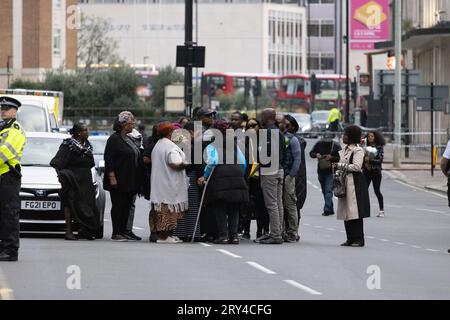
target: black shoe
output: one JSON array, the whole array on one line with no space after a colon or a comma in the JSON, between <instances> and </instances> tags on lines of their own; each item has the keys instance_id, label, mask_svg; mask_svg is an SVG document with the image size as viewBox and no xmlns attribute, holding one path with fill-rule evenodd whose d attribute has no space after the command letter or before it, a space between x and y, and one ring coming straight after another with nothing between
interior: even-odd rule
<instances>
[{"instance_id":1,"label":"black shoe","mask_svg":"<svg viewBox=\"0 0 450 320\"><path fill-rule=\"evenodd\" d=\"M78 237L79 239L83 239L90 240L90 241L95 240L95 237L90 234L91 233L83 229L82 229L78 231Z\"/></svg>"},{"instance_id":2,"label":"black shoe","mask_svg":"<svg viewBox=\"0 0 450 320\"><path fill-rule=\"evenodd\" d=\"M134 240L138 241L142 240L142 238L138 236L131 231L129 232L127 232L126 235L127 236L133 239Z\"/></svg>"},{"instance_id":3,"label":"black shoe","mask_svg":"<svg viewBox=\"0 0 450 320\"><path fill-rule=\"evenodd\" d=\"M242 237L243 238L249 240L250 240L251 236L250 237L250 233L247 232L243 234Z\"/></svg>"},{"instance_id":4,"label":"black shoe","mask_svg":"<svg viewBox=\"0 0 450 320\"><path fill-rule=\"evenodd\" d=\"M229 244L229 240L225 238L218 238L214 240L213 243L216 244Z\"/></svg>"},{"instance_id":5,"label":"black shoe","mask_svg":"<svg viewBox=\"0 0 450 320\"><path fill-rule=\"evenodd\" d=\"M346 247L351 246L351 243L348 241L347 241L343 243L339 246L348 246Z\"/></svg>"},{"instance_id":6,"label":"black shoe","mask_svg":"<svg viewBox=\"0 0 450 320\"><path fill-rule=\"evenodd\" d=\"M288 236L284 241L284 242L291 243L296 243L297 241L297 237Z\"/></svg>"},{"instance_id":7,"label":"black shoe","mask_svg":"<svg viewBox=\"0 0 450 320\"><path fill-rule=\"evenodd\" d=\"M255 243L259 243L263 240L265 240L271 237L267 234L263 234L263 235L259 237L254 240Z\"/></svg>"},{"instance_id":8,"label":"black shoe","mask_svg":"<svg viewBox=\"0 0 450 320\"><path fill-rule=\"evenodd\" d=\"M351 247L364 247L365 245L365 244L364 240L360 241L356 241L351 244Z\"/></svg>"},{"instance_id":9,"label":"black shoe","mask_svg":"<svg viewBox=\"0 0 450 320\"><path fill-rule=\"evenodd\" d=\"M238 245L240 241L239 240L236 236L235 238L230 239L228 243L230 243L228 244Z\"/></svg>"},{"instance_id":10,"label":"black shoe","mask_svg":"<svg viewBox=\"0 0 450 320\"><path fill-rule=\"evenodd\" d=\"M3 253L0 253L0 261L18 261L18 255L16 254L9 254L5 252L1 252Z\"/></svg>"},{"instance_id":11,"label":"black shoe","mask_svg":"<svg viewBox=\"0 0 450 320\"><path fill-rule=\"evenodd\" d=\"M258 243L263 244L282 244L284 242L283 239L275 239L271 237L268 238L264 240L262 240Z\"/></svg>"},{"instance_id":12,"label":"black shoe","mask_svg":"<svg viewBox=\"0 0 450 320\"><path fill-rule=\"evenodd\" d=\"M70 235L65 235L65 240L72 241L77 241L78 239L77 237L72 234Z\"/></svg>"}]
</instances>

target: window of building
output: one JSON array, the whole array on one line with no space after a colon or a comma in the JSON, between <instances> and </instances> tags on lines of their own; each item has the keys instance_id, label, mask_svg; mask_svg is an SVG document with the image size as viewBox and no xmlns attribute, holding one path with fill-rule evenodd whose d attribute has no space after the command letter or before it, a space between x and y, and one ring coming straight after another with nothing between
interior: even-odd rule
<instances>
[{"instance_id":1,"label":"window of building","mask_svg":"<svg viewBox=\"0 0 450 320\"><path fill-rule=\"evenodd\" d=\"M334 25L335 24L325 23L321 25L321 36L324 37L334 37Z\"/></svg>"},{"instance_id":2,"label":"window of building","mask_svg":"<svg viewBox=\"0 0 450 320\"><path fill-rule=\"evenodd\" d=\"M320 35L319 30L319 23L317 22L312 22L308 24L308 36L311 37L318 37Z\"/></svg>"},{"instance_id":3,"label":"window of building","mask_svg":"<svg viewBox=\"0 0 450 320\"><path fill-rule=\"evenodd\" d=\"M319 58L318 56L312 56L308 57L308 69L311 70L318 70L320 69Z\"/></svg>"},{"instance_id":4,"label":"window of building","mask_svg":"<svg viewBox=\"0 0 450 320\"><path fill-rule=\"evenodd\" d=\"M59 29L54 29L53 42L53 53L55 54L59 54L61 51L61 30Z\"/></svg>"},{"instance_id":5,"label":"window of building","mask_svg":"<svg viewBox=\"0 0 450 320\"><path fill-rule=\"evenodd\" d=\"M335 61L334 57L322 57L321 60L321 69L324 70L334 70L334 61Z\"/></svg>"}]
</instances>

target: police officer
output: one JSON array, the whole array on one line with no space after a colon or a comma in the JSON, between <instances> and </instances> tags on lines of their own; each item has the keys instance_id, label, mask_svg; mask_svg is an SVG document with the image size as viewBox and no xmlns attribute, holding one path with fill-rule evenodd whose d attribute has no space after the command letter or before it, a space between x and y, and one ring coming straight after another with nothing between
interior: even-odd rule
<instances>
[{"instance_id":1,"label":"police officer","mask_svg":"<svg viewBox=\"0 0 450 320\"><path fill-rule=\"evenodd\" d=\"M20 160L26 139L25 133L16 119L18 109L22 104L15 99L8 97L0 97L1 117L3 121L0 124L0 242L0 261L18 261L19 238L20 224L19 226L20 200L19 196L21 184L21 173Z\"/></svg>"}]
</instances>

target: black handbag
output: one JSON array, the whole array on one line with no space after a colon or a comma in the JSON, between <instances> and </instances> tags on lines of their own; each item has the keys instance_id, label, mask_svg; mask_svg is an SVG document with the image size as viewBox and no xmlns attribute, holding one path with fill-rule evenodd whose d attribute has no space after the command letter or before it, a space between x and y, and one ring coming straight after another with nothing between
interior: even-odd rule
<instances>
[{"instance_id":1,"label":"black handbag","mask_svg":"<svg viewBox=\"0 0 450 320\"><path fill-rule=\"evenodd\" d=\"M327 160L323 158L321 159L319 159L318 164L319 170L323 171L332 169L332 164L330 160ZM330 153L330 156L333 151L334 145L334 141L332 141L331 149L329 155Z\"/></svg>"},{"instance_id":2,"label":"black handbag","mask_svg":"<svg viewBox=\"0 0 450 320\"><path fill-rule=\"evenodd\" d=\"M345 167L341 169L334 170L333 177L333 189L334 195L338 198L346 198L347 180L348 171L347 167ZM353 151L350 158L349 164L352 164L353 160Z\"/></svg>"}]
</instances>

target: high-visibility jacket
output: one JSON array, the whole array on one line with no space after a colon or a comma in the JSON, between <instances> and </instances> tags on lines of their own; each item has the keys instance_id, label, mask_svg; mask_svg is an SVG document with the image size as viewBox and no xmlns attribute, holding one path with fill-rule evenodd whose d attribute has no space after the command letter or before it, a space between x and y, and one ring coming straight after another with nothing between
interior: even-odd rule
<instances>
[{"instance_id":1,"label":"high-visibility jacket","mask_svg":"<svg viewBox=\"0 0 450 320\"><path fill-rule=\"evenodd\" d=\"M0 132L0 176L10 171L10 166L14 167L19 164L21 159L24 146L26 142L26 136L24 131L21 126L17 121L13 120L13 122L5 127ZM9 163L9 167L7 163Z\"/></svg>"},{"instance_id":2,"label":"high-visibility jacket","mask_svg":"<svg viewBox=\"0 0 450 320\"><path fill-rule=\"evenodd\" d=\"M335 108L334 108L330 110L328 119L328 123L333 123L331 122L339 121L340 119L340 113L339 109Z\"/></svg>"}]
</instances>

